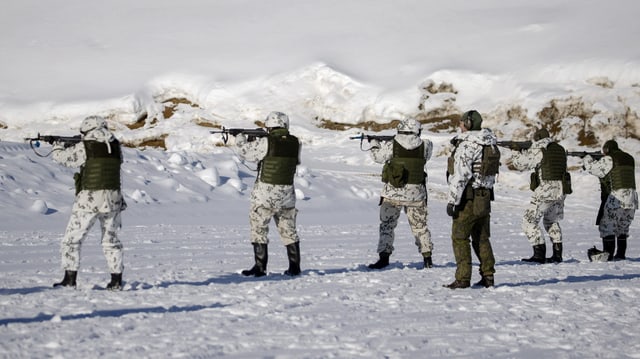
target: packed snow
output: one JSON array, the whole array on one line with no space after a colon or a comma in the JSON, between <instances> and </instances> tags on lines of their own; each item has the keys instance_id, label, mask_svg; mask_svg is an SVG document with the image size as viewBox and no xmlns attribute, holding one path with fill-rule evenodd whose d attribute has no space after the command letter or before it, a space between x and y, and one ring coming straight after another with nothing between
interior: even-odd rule
<instances>
[{"instance_id":1,"label":"packed snow","mask_svg":"<svg viewBox=\"0 0 640 359\"><path fill-rule=\"evenodd\" d=\"M640 228L637 217L631 227L627 261L590 263L585 251L601 242L594 222L600 199L598 179L582 171L579 158L570 158L574 192L565 202L563 263L536 265L520 261L533 252L521 229L522 215L529 199L528 174L509 169L510 151L505 148L492 211L491 238L497 263L495 288L446 289L456 270L450 242L451 220L445 212L446 160L457 114L476 108L502 140L526 140L536 126L547 125L565 149L595 151L611 137L636 158L640 158L640 49L633 45L640 28L637 2L555 1L370 1L151 1L90 3L77 0L45 2L26 0L5 4L0 15L0 201L0 357L54 357L404 358L425 357L488 358L639 358ZM75 135L84 116L105 115L114 134L125 144L122 187L127 203L120 237L125 247L124 291L102 291L109 278L96 227L84 244L77 290L51 288L61 277L59 246L73 203L73 171L55 164L48 155L50 145L32 146L25 139L38 135ZM239 161L232 142L209 132L224 127L256 128L272 109L290 114L291 132L302 140L302 162L295 177L303 275L291 278L282 274L287 267L286 252L273 225L267 277L247 278L239 273L254 264L248 225L249 194L253 186L256 164ZM392 121L411 115L425 120L422 136L434 142L434 156L428 164L429 222L434 244L434 268L425 270L404 214L396 230L396 249L386 270L367 269L377 258L380 168L351 136L361 133L393 134Z\"/></svg>"}]
</instances>

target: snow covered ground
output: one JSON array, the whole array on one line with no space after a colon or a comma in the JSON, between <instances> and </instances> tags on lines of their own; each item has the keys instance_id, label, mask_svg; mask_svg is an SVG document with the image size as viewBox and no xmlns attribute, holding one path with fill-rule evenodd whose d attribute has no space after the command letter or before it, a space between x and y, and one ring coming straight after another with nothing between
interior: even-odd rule
<instances>
[{"instance_id":1,"label":"snow covered ground","mask_svg":"<svg viewBox=\"0 0 640 359\"><path fill-rule=\"evenodd\" d=\"M362 131L358 126L384 125L407 114L446 123L467 109L477 108L502 139L525 139L534 126L548 125L562 145L571 150L597 150L604 140L615 137L623 148L640 159L640 50L632 45L639 30L636 2L537 1L530 2L334 1L155 1L88 3L77 0L46 2L27 0L5 4L0 15L0 140L0 357L100 357L371 358L446 357L469 358L639 358L640 233L638 219L632 224L627 261L590 264L585 250L601 245L594 221L599 199L597 179L582 172L578 159L571 159L574 193L566 199L564 263L534 266L519 260L532 254L521 228L521 217L529 197L528 174L508 170L509 150L505 150L492 213L492 242L497 261L496 288L452 291L441 286L452 281L455 268L449 236L451 224L444 203L447 145L454 132L426 121L423 136L434 141L434 157L429 164L429 220L435 246L434 268L424 271L405 217L401 217L390 268L372 272L365 265L376 260L380 169L350 136ZM125 291L115 293L101 290L109 279L96 227L84 245L78 290L50 288L61 276L59 246L73 201L72 172L35 153L23 139L41 134L75 135L81 119L90 114L104 114L118 138L134 147L125 148L123 188L129 207L123 214L121 238L125 246ZM287 268L285 251L273 227L268 276L257 279L238 274L252 264L247 211L255 164L241 162L210 126L253 127L272 109L291 115L291 129L303 142L302 162L296 178L303 275L293 279L281 274ZM138 146L160 140L164 148ZM36 151L46 155L46 143Z\"/></svg>"}]
</instances>

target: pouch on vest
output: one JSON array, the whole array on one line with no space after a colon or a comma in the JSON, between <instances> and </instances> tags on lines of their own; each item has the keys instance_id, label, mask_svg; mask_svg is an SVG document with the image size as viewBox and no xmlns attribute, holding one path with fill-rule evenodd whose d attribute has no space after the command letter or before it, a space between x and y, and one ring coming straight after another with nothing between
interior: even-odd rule
<instances>
[{"instance_id":1,"label":"pouch on vest","mask_svg":"<svg viewBox=\"0 0 640 359\"><path fill-rule=\"evenodd\" d=\"M539 176L538 176L537 172L532 172L530 176L530 188L532 191L536 191L535 190L540 184Z\"/></svg>"},{"instance_id":2,"label":"pouch on vest","mask_svg":"<svg viewBox=\"0 0 640 359\"><path fill-rule=\"evenodd\" d=\"M562 186L563 190L563 194L572 194L572 187L571 180L571 176L569 172L565 172L564 176L563 177Z\"/></svg>"},{"instance_id":3,"label":"pouch on vest","mask_svg":"<svg viewBox=\"0 0 640 359\"><path fill-rule=\"evenodd\" d=\"M408 180L408 171L403 164L391 161L385 163L383 167L382 176L382 182L388 183L394 187L399 188L403 187L407 184Z\"/></svg>"},{"instance_id":4,"label":"pouch on vest","mask_svg":"<svg viewBox=\"0 0 640 359\"><path fill-rule=\"evenodd\" d=\"M76 172L78 173L74 173L73 178L74 180L75 192L76 196L81 190L82 186L82 179L81 172Z\"/></svg>"}]
</instances>

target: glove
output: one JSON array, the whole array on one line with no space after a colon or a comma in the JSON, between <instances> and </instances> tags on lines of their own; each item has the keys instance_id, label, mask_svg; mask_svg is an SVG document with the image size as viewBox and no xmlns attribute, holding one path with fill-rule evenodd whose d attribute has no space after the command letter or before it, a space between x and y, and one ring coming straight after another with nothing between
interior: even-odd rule
<instances>
[{"instance_id":1,"label":"glove","mask_svg":"<svg viewBox=\"0 0 640 359\"><path fill-rule=\"evenodd\" d=\"M456 217L458 213L458 212L454 204L452 203L448 203L447 206L446 210L448 215L451 217Z\"/></svg>"},{"instance_id":2,"label":"glove","mask_svg":"<svg viewBox=\"0 0 640 359\"><path fill-rule=\"evenodd\" d=\"M241 146L247 143L247 139L245 135L240 133L241 134L234 135L235 139L235 142L237 146Z\"/></svg>"}]
</instances>

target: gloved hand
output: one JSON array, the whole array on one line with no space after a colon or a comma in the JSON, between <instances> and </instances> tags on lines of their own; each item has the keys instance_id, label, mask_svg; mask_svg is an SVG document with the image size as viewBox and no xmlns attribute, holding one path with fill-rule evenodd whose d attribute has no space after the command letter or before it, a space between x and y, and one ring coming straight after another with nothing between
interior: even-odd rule
<instances>
[{"instance_id":1,"label":"gloved hand","mask_svg":"<svg viewBox=\"0 0 640 359\"><path fill-rule=\"evenodd\" d=\"M370 148L380 148L380 141L376 139L372 139L368 141L370 145Z\"/></svg>"},{"instance_id":2,"label":"gloved hand","mask_svg":"<svg viewBox=\"0 0 640 359\"><path fill-rule=\"evenodd\" d=\"M458 212L454 204L453 203L449 203L446 208L447 214L451 217L456 217L458 213Z\"/></svg>"},{"instance_id":3,"label":"gloved hand","mask_svg":"<svg viewBox=\"0 0 640 359\"><path fill-rule=\"evenodd\" d=\"M235 142L237 146L241 146L247 143L247 139L245 135L241 133L234 136L235 138Z\"/></svg>"}]
</instances>

